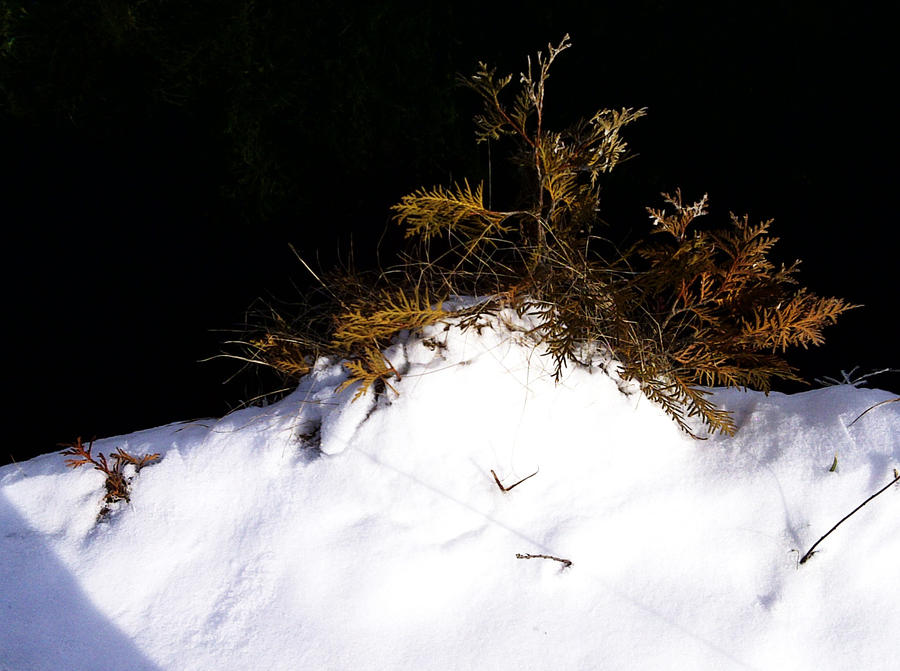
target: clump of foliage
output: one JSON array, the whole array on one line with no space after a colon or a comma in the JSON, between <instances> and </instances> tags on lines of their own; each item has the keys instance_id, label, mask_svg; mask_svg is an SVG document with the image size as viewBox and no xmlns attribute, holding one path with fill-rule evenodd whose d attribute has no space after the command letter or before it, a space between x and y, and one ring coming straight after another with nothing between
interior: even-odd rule
<instances>
[{"instance_id":1,"label":"clump of foliage","mask_svg":"<svg viewBox=\"0 0 900 671\"><path fill-rule=\"evenodd\" d=\"M769 235L770 221L758 223L733 215L722 226L701 228L695 221L707 213L707 197L687 205L679 192L664 196L666 208L648 209L653 229L624 252L597 234L602 178L629 156L622 130L646 113L643 109L602 110L562 131L549 130L544 123L545 93L551 65L570 45L569 36L529 61L516 93L507 101L512 75L501 76L485 64L461 82L481 97L484 111L475 118L477 141L513 140L512 158L525 186L522 201L505 210L484 203L484 185L465 182L448 187L423 188L403 197L394 208L396 219L415 246L400 265L378 279L385 286L374 289L364 281L343 275L324 284L333 299L324 336L301 338L283 319L253 342L250 359L271 365L284 372L299 371L321 353L348 357L349 380L363 382L361 389L398 374L380 352L393 335L404 329L415 329L460 313L443 312L433 297L453 295L491 296L465 313L466 319L509 307L538 319L533 334L553 358L557 379L568 365L583 363L584 352L603 350L621 363L620 376L634 381L688 433L694 415L712 432L734 433L733 417L709 402L707 386L748 387L769 391L773 378L799 379L782 355L788 347L822 344L824 328L852 306L840 299L818 297L796 283L797 264L777 267L768 257L777 239ZM281 355L286 344L297 345L289 359Z\"/></svg>"},{"instance_id":2,"label":"clump of foliage","mask_svg":"<svg viewBox=\"0 0 900 671\"><path fill-rule=\"evenodd\" d=\"M227 354L250 365L260 365L273 369L288 380L295 380L310 372L315 362L322 356L340 360L350 375L338 390L360 383L354 395L354 400L373 387L378 393L391 386L389 379L399 379L400 374L382 352L397 334L405 330L416 330L458 314L442 309L443 300L434 298L427 289L410 285L402 274L394 278L384 274L374 277L353 272L331 272L320 279L321 288L305 296L300 304L293 305L285 312L265 303L251 311L244 339L228 343L243 348L243 355Z\"/></svg>"},{"instance_id":3,"label":"clump of foliage","mask_svg":"<svg viewBox=\"0 0 900 671\"><path fill-rule=\"evenodd\" d=\"M121 501L130 501L129 480L125 472L125 466L130 465L134 466L135 475L145 466L161 459L158 453L136 457L119 448L110 456L112 463L100 452L95 458L92 454L93 440L85 447L80 436L74 442L59 445L68 448L60 453L70 458L65 460L66 467L77 468L89 464L106 476L105 484L106 492L104 499L106 505ZM108 507L104 507L100 514L108 512Z\"/></svg>"}]
</instances>

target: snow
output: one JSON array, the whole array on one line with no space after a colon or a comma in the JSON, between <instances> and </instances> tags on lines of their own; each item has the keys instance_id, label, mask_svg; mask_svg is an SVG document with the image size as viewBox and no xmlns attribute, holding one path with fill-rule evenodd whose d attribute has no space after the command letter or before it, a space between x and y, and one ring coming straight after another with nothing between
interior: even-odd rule
<instances>
[{"instance_id":1,"label":"snow","mask_svg":"<svg viewBox=\"0 0 900 671\"><path fill-rule=\"evenodd\" d=\"M613 362L569 368L558 384L551 377L551 362L511 318L480 331L439 325L399 338L386 354L404 377L378 397L370 390L353 403L354 388L334 393L346 374L336 362L321 361L293 393L274 405L244 409L220 419L170 425L95 442L94 453L162 454L132 479L130 501L101 516L104 476L96 470L67 468L57 453L0 468L0 615L0 671L344 669L894 669L900 629L900 485L889 488L841 525L802 566L801 554L845 515L888 482L900 464L900 404L884 403L853 422L871 406L895 397L890 392L841 385L790 395L714 389L715 401L736 413L737 436L690 439L657 407L616 376ZM537 473L504 493L491 472L507 487Z\"/></svg>"}]
</instances>

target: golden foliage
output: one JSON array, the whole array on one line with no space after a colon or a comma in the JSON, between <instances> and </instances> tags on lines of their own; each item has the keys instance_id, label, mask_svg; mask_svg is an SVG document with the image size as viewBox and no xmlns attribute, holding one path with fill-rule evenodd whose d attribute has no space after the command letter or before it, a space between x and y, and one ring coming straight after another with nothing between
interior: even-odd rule
<instances>
[{"instance_id":1,"label":"golden foliage","mask_svg":"<svg viewBox=\"0 0 900 671\"><path fill-rule=\"evenodd\" d=\"M275 322L254 344L253 362L264 361L286 375L300 376L319 353L342 357L350 377L340 388L359 382L356 398L374 385L377 393L400 375L381 352L398 332L421 328L456 315L462 327L483 327L481 316L509 307L538 319L531 335L546 346L558 379L567 365L587 363L599 349L620 361L620 377L637 382L645 394L665 410L689 434L695 417L711 432L734 433L734 418L711 403L707 386L752 387L768 391L773 378L798 379L781 355L788 347L822 344L824 328L853 306L840 299L819 297L797 284L797 264L778 267L768 258L777 239L769 235L771 221L752 223L748 217L731 216L724 226L698 228L696 221L707 214L707 197L687 205L679 192L664 195L665 207L648 209L652 225L648 234L623 252L592 231L599 222L600 192L604 176L630 156L621 131L646 113L644 109L602 110L560 132L544 128L544 106L550 66L571 44L568 36L529 63L510 102L506 100L513 77L481 63L476 74L460 80L480 97L483 111L475 117L477 142L511 139L516 147L512 156L527 189L523 205L505 210L485 205L482 183L473 189L466 180L449 188L418 189L391 208L406 237L419 245L403 264L370 282L345 273L323 283L327 307L315 313L316 330L301 320ZM429 297L440 294L494 296L471 309L448 314ZM440 238L441 250L434 258L430 246Z\"/></svg>"},{"instance_id":2,"label":"golden foliage","mask_svg":"<svg viewBox=\"0 0 900 671\"><path fill-rule=\"evenodd\" d=\"M396 369L377 347L367 347L360 355L346 361L344 366L350 374L348 378L340 384L337 390L339 392L354 384L360 383L353 398L354 401L363 395L372 386L378 394L382 391L382 387L389 387L395 394L399 393L389 382L389 378L395 377L399 380L400 376Z\"/></svg>"},{"instance_id":3,"label":"golden foliage","mask_svg":"<svg viewBox=\"0 0 900 671\"><path fill-rule=\"evenodd\" d=\"M432 305L427 293L409 292L399 289L383 290L357 300L343 311L336 315L332 342L335 349L350 354L375 346L380 347L386 346L392 337L402 330L418 330L425 326L435 323L446 317L448 313L440 306L442 302Z\"/></svg>"},{"instance_id":4,"label":"golden foliage","mask_svg":"<svg viewBox=\"0 0 900 671\"><path fill-rule=\"evenodd\" d=\"M481 63L477 74L460 80L482 98L483 112L475 117L476 135L479 142L511 135L520 145L515 161L536 186L535 197L530 207L524 210L494 214L505 219L515 216L521 220L519 246L529 247L532 265L539 265L550 251L546 236L554 236L556 245L569 243L573 234L592 225L599 205L599 177L627 157L627 145L621 137L622 128L645 114L645 110L601 110L588 120L578 122L564 132L548 132L543 127L544 104L549 70L556 57L572 45L567 34L556 47L548 43L548 57L538 51L535 69L529 56L527 72L520 75L521 89L510 106L503 102L503 91L511 80L511 76L497 77L496 70ZM426 228L441 228L440 218L422 222ZM407 229L406 235L416 235L419 229ZM405 220L398 217L398 222L404 224Z\"/></svg>"},{"instance_id":5,"label":"golden foliage","mask_svg":"<svg viewBox=\"0 0 900 671\"><path fill-rule=\"evenodd\" d=\"M343 311L335 315L335 324L331 342L332 348L348 357L344 364L351 376L338 388L342 389L357 382L361 383L354 400L363 394L369 387L375 385L377 390L382 383L396 391L387 381L392 377L399 378L399 373L381 352L395 335L404 330L415 331L446 318L449 313L442 308L442 300L432 305L428 292L395 288L391 290L381 290L357 299Z\"/></svg>"},{"instance_id":6,"label":"golden foliage","mask_svg":"<svg viewBox=\"0 0 900 671\"><path fill-rule=\"evenodd\" d=\"M632 379L686 431L690 431L688 419L696 416L711 431L734 432L733 419L708 401L707 386L751 386L768 391L773 377L796 379L795 371L778 355L790 346L821 345L823 328L852 306L839 299L821 298L796 285L797 264L777 269L768 257L777 239L767 235L771 222L752 224L748 217L731 216L728 226L698 231L694 221L707 214L707 198L685 205L680 192L664 196L668 208L650 209L652 233L624 253L605 256L597 251L598 240L590 234L598 218L601 178L628 156L621 129L645 114L645 109L602 110L562 132L548 132L543 126L545 87L552 61L571 44L567 36L544 57L541 53L520 77L521 89L508 107L502 99L512 79L481 63L478 73L463 81L482 98L484 110L475 120L479 142L509 136L520 144L515 159L535 193L528 209L493 213L494 221L519 220L518 237L495 243L473 259L468 240L460 240L456 257L463 260L436 274L445 286L472 278L491 278L498 293L515 288L516 308L539 316L537 334L553 358L557 377L566 365L580 362L586 348L602 347L622 362L622 377ZM397 216L398 223L407 225L406 235L429 239L422 231L438 231L454 223L446 214L459 204L437 188L429 210L410 227L408 217ZM489 217L478 199L479 216Z\"/></svg>"},{"instance_id":7,"label":"golden foliage","mask_svg":"<svg viewBox=\"0 0 900 671\"><path fill-rule=\"evenodd\" d=\"M269 332L264 334L259 338L250 340L249 344L255 351L256 360L270 363L276 370L288 377L298 378L309 373L311 369L309 352L297 338Z\"/></svg>"},{"instance_id":8,"label":"golden foliage","mask_svg":"<svg viewBox=\"0 0 900 671\"><path fill-rule=\"evenodd\" d=\"M691 205L683 205L680 194L665 197L675 211L649 210L658 234L639 245L634 253L650 264L635 275L630 287L650 323L673 369L684 368L692 371L687 382L706 385L751 386L768 391L771 376L794 378L793 372L777 354L792 346L820 345L824 340L822 330L853 306L840 299L819 297L799 286L795 277L798 263L778 268L767 258L777 239L767 236L771 221L751 225L749 218L731 215L730 225L710 231L689 231L696 217L706 213L706 197Z\"/></svg>"},{"instance_id":9,"label":"golden foliage","mask_svg":"<svg viewBox=\"0 0 900 671\"><path fill-rule=\"evenodd\" d=\"M426 241L448 229L471 238L476 239L507 232L510 228L502 224L510 214L488 210L483 203L483 187L480 183L473 192L466 180L463 186L457 185L454 190L444 189L439 186L430 190L422 189L403 197L400 203L393 206L397 221L406 225L405 237L420 237Z\"/></svg>"}]
</instances>

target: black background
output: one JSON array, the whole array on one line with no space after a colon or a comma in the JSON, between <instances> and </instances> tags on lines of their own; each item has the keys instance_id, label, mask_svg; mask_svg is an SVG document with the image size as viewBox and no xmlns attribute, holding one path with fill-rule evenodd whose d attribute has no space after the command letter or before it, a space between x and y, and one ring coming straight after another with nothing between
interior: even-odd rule
<instances>
[{"instance_id":1,"label":"black background","mask_svg":"<svg viewBox=\"0 0 900 671\"><path fill-rule=\"evenodd\" d=\"M287 298L310 281L288 247L291 243L312 264L327 268L353 251L358 266L374 265L377 243L384 261L398 243L388 207L416 187L485 176L489 157L472 135L473 94L452 85L456 72L472 73L479 59L519 73L527 55L570 33L574 45L555 64L547 90L550 123L559 127L603 107L647 107L650 112L627 133L636 158L619 167L606 186L604 216L635 236L649 225L644 207L661 205L658 193L681 187L687 198L710 197L711 218L724 219L731 212L775 220L779 260L804 259L799 279L817 293L864 304L826 332L826 346L789 357L809 379L900 366L896 352L896 109L889 101L899 74L888 19L862 3L845 8L782 2L700 4L677 2L434 5L387 2L361 8L335 3L84 2L11 2L6 6L29 17L14 25L0 80L5 287L7 461L46 452L77 436L110 436L179 420L221 415L264 389L252 374L230 379L238 364L223 359L199 363L217 353L256 296ZM871 385L898 391L898 375L876 377ZM491 163L495 176L505 171L501 147L495 147Z\"/></svg>"}]
</instances>

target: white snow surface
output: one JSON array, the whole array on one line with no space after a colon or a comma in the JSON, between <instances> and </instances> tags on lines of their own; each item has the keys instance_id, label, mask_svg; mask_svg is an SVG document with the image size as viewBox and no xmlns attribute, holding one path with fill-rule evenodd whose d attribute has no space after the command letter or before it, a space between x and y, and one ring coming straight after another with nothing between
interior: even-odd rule
<instances>
[{"instance_id":1,"label":"white snow surface","mask_svg":"<svg viewBox=\"0 0 900 671\"><path fill-rule=\"evenodd\" d=\"M142 469L131 481L131 499L100 518L105 476L89 467L68 469L56 453L0 468L0 671L135 671L351 669L578 669L896 669L900 621L900 488L893 485L841 525L803 566L797 560L820 536L891 479L900 462L900 403L879 403L895 397L886 391L843 385L792 395L713 390L715 402L735 412L738 434L698 440L685 436L660 409L616 378L614 362L569 368L557 384L549 357L511 319L480 331L438 325L401 337L386 353L403 378L377 397L371 390L352 403L354 388L334 393L346 374L339 364L324 362L281 402L235 412L221 419L175 424L94 442L93 452L161 453L163 459ZM507 486L536 473L506 493L498 487L491 470Z\"/></svg>"}]
</instances>

